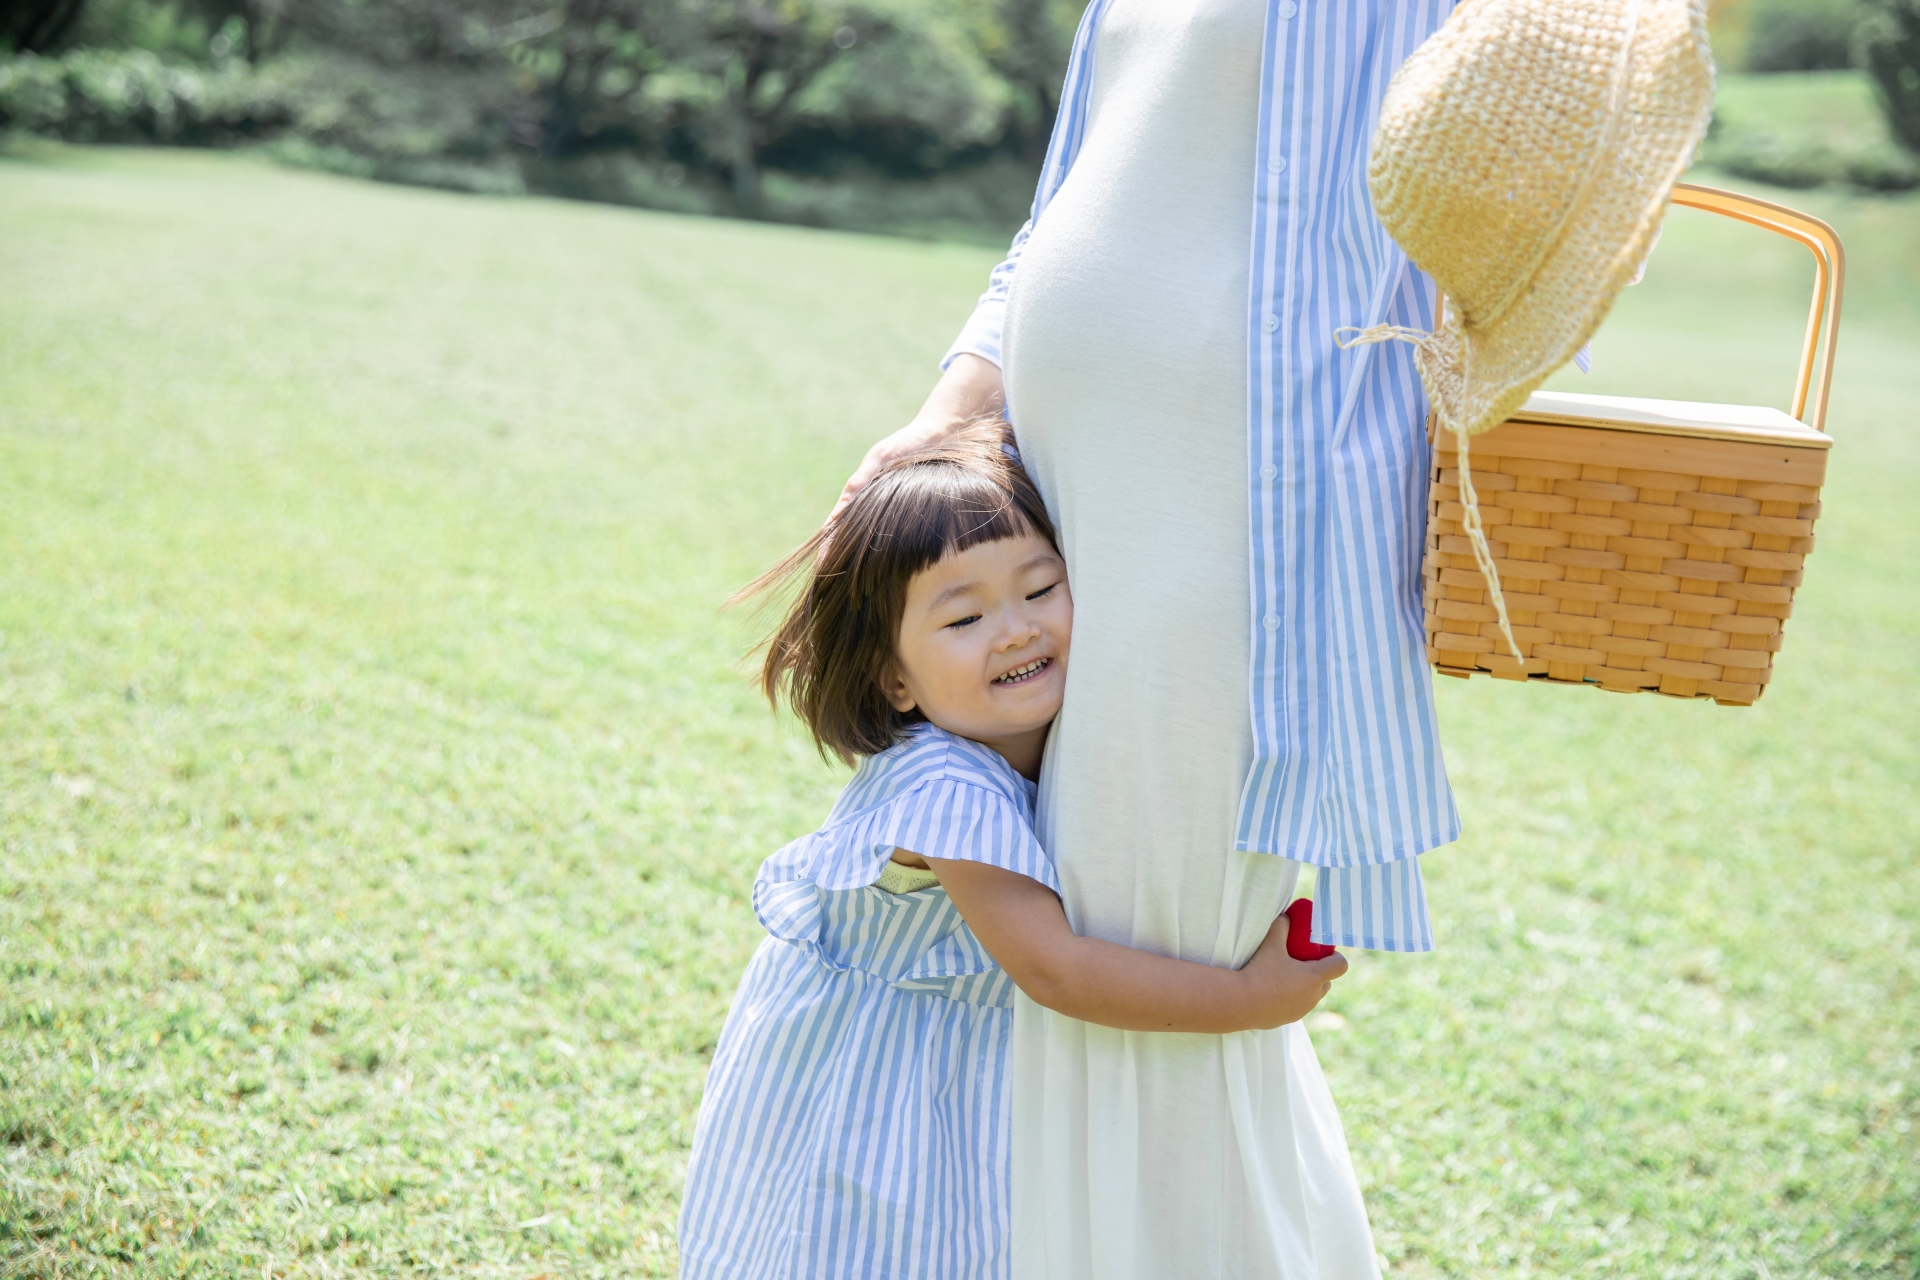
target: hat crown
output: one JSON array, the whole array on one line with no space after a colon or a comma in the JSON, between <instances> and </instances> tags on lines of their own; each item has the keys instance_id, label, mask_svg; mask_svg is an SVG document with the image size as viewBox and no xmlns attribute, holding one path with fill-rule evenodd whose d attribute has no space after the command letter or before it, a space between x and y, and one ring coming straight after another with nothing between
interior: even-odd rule
<instances>
[{"instance_id":1,"label":"hat crown","mask_svg":"<svg viewBox=\"0 0 1920 1280\"><path fill-rule=\"evenodd\" d=\"M1433 276L1466 327L1492 324L1532 289L1535 278L1592 204L1623 185L1634 189L1678 177L1665 143L1677 122L1685 133L1711 104L1712 70L1705 43L1704 6L1696 0L1471 0L1401 68L1383 103L1369 173L1376 213L1415 262ZM1647 120L1647 110L1681 119ZM1697 135L1684 146L1689 160Z\"/></svg>"}]
</instances>

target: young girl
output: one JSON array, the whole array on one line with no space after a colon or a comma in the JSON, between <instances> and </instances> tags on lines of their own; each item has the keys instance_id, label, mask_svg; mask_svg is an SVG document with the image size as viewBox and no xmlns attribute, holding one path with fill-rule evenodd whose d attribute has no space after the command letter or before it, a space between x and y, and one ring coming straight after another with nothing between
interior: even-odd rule
<instances>
[{"instance_id":1,"label":"young girl","mask_svg":"<svg viewBox=\"0 0 1920 1280\"><path fill-rule=\"evenodd\" d=\"M745 972L717 1047L696 1129L679 1230L683 1278L994 1278L1007 1273L1010 1169L1006 1072L1013 989L1074 1018L1128 1030L1220 1033L1277 1026L1304 1017L1346 967L1342 958L1297 962L1284 953L1284 918L1241 971L1211 968L1072 934L1051 864L1032 832L1033 783L1066 680L1073 605L1047 513L1000 426L976 426L883 472L823 531L750 589L805 571L805 589L770 643L761 681L771 699L784 694L822 748L860 765L820 830L781 849L762 865L752 896L768 934Z\"/></svg>"}]
</instances>

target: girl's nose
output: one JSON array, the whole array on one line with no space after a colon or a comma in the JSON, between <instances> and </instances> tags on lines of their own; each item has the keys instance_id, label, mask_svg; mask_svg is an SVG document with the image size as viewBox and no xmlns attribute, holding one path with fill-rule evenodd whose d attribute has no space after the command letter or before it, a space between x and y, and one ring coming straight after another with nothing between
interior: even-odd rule
<instances>
[{"instance_id":1,"label":"girl's nose","mask_svg":"<svg viewBox=\"0 0 1920 1280\"><path fill-rule=\"evenodd\" d=\"M1038 638L1041 629L1032 620L1019 613L1014 613L1004 624L998 647L1000 651L1009 651L1020 648Z\"/></svg>"}]
</instances>

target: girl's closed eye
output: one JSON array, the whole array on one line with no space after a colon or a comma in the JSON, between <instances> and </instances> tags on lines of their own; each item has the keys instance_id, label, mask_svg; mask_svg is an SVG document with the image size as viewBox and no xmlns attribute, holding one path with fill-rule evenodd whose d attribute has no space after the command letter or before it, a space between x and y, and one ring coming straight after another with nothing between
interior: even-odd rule
<instances>
[{"instance_id":1,"label":"girl's closed eye","mask_svg":"<svg viewBox=\"0 0 1920 1280\"><path fill-rule=\"evenodd\" d=\"M976 613L968 615L947 624L947 628L964 628L980 620L982 615Z\"/></svg>"}]
</instances>

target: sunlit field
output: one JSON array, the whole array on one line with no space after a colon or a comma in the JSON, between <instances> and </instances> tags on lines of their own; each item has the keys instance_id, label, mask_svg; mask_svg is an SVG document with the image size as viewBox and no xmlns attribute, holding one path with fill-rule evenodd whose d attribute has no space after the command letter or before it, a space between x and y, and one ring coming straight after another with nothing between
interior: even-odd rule
<instances>
[{"instance_id":1,"label":"sunlit field","mask_svg":"<svg viewBox=\"0 0 1920 1280\"><path fill-rule=\"evenodd\" d=\"M672 1275L673 1222L702 1079L737 973L760 936L746 894L760 859L820 821L843 776L754 698L742 673L756 620L719 604L818 521L864 447L912 412L995 256L992 251L531 200L463 197L290 172L234 156L28 147L0 160L0 1274L25 1276ZM1440 949L1425 958L1363 954L1312 1024L1393 1276L1901 1277L1920 1267L1920 653L1920 200L1793 194L1840 226L1853 260L1825 513L1773 687L1753 710L1479 680L1439 689L1467 838L1425 860ZM1680 216L1571 389L1784 403L1811 273L1797 248L1691 213Z\"/></svg>"}]
</instances>

